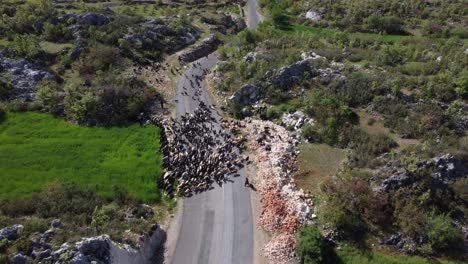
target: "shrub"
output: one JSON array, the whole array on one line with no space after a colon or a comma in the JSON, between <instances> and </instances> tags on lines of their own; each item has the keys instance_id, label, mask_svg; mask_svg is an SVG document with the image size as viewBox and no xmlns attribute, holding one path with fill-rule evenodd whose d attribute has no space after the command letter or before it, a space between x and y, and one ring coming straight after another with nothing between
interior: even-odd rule
<instances>
[{"instance_id":1,"label":"shrub","mask_svg":"<svg viewBox=\"0 0 468 264\"><path fill-rule=\"evenodd\" d=\"M378 57L378 61L381 65L394 66L405 63L404 62L405 56L404 54L404 50L400 47L396 46L390 46L386 45L380 52Z\"/></svg>"},{"instance_id":2,"label":"shrub","mask_svg":"<svg viewBox=\"0 0 468 264\"><path fill-rule=\"evenodd\" d=\"M45 23L43 27L43 31L42 35L43 35L45 40L56 42L57 41L62 42L68 40L72 38L72 35L67 26L63 24L59 24Z\"/></svg>"},{"instance_id":3,"label":"shrub","mask_svg":"<svg viewBox=\"0 0 468 264\"><path fill-rule=\"evenodd\" d=\"M89 49L89 53L80 60L79 66L79 70L81 74L94 74L98 71L106 71L118 64L120 58L119 49L112 47L94 47Z\"/></svg>"},{"instance_id":4,"label":"shrub","mask_svg":"<svg viewBox=\"0 0 468 264\"><path fill-rule=\"evenodd\" d=\"M2 106L0 106L0 122L4 121L6 118L6 113L4 109L3 110Z\"/></svg>"},{"instance_id":5,"label":"shrub","mask_svg":"<svg viewBox=\"0 0 468 264\"><path fill-rule=\"evenodd\" d=\"M312 264L321 263L323 259L323 252L325 247L325 243L318 228L314 225L302 227L299 233L299 239L297 243L296 249L296 253L299 257L301 259L301 263L308 264Z\"/></svg>"},{"instance_id":6,"label":"shrub","mask_svg":"<svg viewBox=\"0 0 468 264\"><path fill-rule=\"evenodd\" d=\"M54 114L58 114L63 110L62 101L58 94L62 90L59 84L53 81L42 81L36 88L36 96L35 100L40 104L45 111Z\"/></svg>"},{"instance_id":7,"label":"shrub","mask_svg":"<svg viewBox=\"0 0 468 264\"><path fill-rule=\"evenodd\" d=\"M389 225L391 218L388 196L384 194L375 192L370 188L369 183L361 179L353 179L347 180L339 178L335 180L331 179L324 181L320 188L324 195L325 200L323 204L323 208L319 210L320 216L325 222L330 223L337 228L352 235L358 239L364 235L364 231L375 226L379 226L384 227Z\"/></svg>"},{"instance_id":8,"label":"shrub","mask_svg":"<svg viewBox=\"0 0 468 264\"><path fill-rule=\"evenodd\" d=\"M19 57L25 57L32 58L38 55L42 50L41 46L40 46L38 37L33 35L15 35L15 36L12 42L8 44L7 48L8 52L14 56Z\"/></svg>"},{"instance_id":9,"label":"shrub","mask_svg":"<svg viewBox=\"0 0 468 264\"><path fill-rule=\"evenodd\" d=\"M426 231L427 225L427 216L424 212L421 207L416 204L412 201L405 200L401 200L396 202L395 208L394 215L401 230L407 235L414 237L422 235Z\"/></svg>"},{"instance_id":10,"label":"shrub","mask_svg":"<svg viewBox=\"0 0 468 264\"><path fill-rule=\"evenodd\" d=\"M456 86L455 91L458 96L464 99L468 99L468 77L466 74L458 80L456 82Z\"/></svg>"},{"instance_id":11,"label":"shrub","mask_svg":"<svg viewBox=\"0 0 468 264\"><path fill-rule=\"evenodd\" d=\"M311 140L315 138L317 138L317 132L315 126L311 124L307 123L302 127L301 134L302 137L307 140Z\"/></svg>"},{"instance_id":12,"label":"shrub","mask_svg":"<svg viewBox=\"0 0 468 264\"><path fill-rule=\"evenodd\" d=\"M373 15L365 19L365 27L370 30L374 30L380 32L391 34L398 34L403 32L402 25L402 21L396 17L388 16Z\"/></svg>"},{"instance_id":13,"label":"shrub","mask_svg":"<svg viewBox=\"0 0 468 264\"><path fill-rule=\"evenodd\" d=\"M461 234L460 230L456 228L452 225L452 221L450 217L445 214L440 215L432 215L429 219L429 227L428 238L431 245L434 249L438 250L442 250L447 249L451 246L457 244L457 242L461 241Z\"/></svg>"},{"instance_id":14,"label":"shrub","mask_svg":"<svg viewBox=\"0 0 468 264\"><path fill-rule=\"evenodd\" d=\"M30 255L32 253L33 249L33 243L28 237L24 237L24 236L22 237L16 241L15 240L14 246L16 246L17 251L20 252L21 252L26 255Z\"/></svg>"},{"instance_id":15,"label":"shrub","mask_svg":"<svg viewBox=\"0 0 468 264\"><path fill-rule=\"evenodd\" d=\"M1 74L0 75L0 99L5 98L9 95L14 88L13 84L11 82L11 78L9 75Z\"/></svg>"},{"instance_id":16,"label":"shrub","mask_svg":"<svg viewBox=\"0 0 468 264\"><path fill-rule=\"evenodd\" d=\"M285 14L285 10L280 8L279 6L276 6L271 9L271 14L272 20L276 28L287 28L289 25L289 17Z\"/></svg>"}]
</instances>

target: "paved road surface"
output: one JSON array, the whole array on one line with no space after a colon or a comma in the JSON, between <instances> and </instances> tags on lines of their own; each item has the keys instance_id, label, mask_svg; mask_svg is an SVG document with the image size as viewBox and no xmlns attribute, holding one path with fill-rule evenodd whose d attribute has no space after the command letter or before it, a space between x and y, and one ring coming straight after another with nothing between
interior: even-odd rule
<instances>
[{"instance_id":1,"label":"paved road surface","mask_svg":"<svg viewBox=\"0 0 468 264\"><path fill-rule=\"evenodd\" d=\"M257 8L257 0L248 0L247 7L247 24L249 29L253 30L257 29L258 24L263 21L264 18L258 13Z\"/></svg>"},{"instance_id":2,"label":"paved road surface","mask_svg":"<svg viewBox=\"0 0 468 264\"><path fill-rule=\"evenodd\" d=\"M205 264L210 263L219 264L223 263L230 264L247 264L252 263L253 255L253 224L249 190L243 186L245 178L241 170L241 176L236 178L231 177L232 181L221 186L215 185L214 189L184 199L183 208L183 214L177 243L172 261L173 264L189 264L194 263ZM211 101L205 87L198 86L195 76L203 76L203 69L209 69L217 63L216 55L212 54L195 62L196 68L192 63L178 81L178 89L176 110L177 118L186 113L193 113L199 103L198 99L207 105L211 105ZM214 110L213 115L218 120L219 116ZM198 95L194 94L197 89L202 93ZM194 87L193 89L189 80L192 80ZM189 95L184 95L185 91Z\"/></svg>"},{"instance_id":3,"label":"paved road surface","mask_svg":"<svg viewBox=\"0 0 468 264\"><path fill-rule=\"evenodd\" d=\"M244 187L245 177L242 170L238 172L241 176L236 178L231 177L232 182L219 186L215 185L215 188L197 195L184 199L182 217L176 247L172 260L172 264L249 264L253 262L253 221L250 196L249 190ZM203 77L203 69L210 69L216 64L217 60L215 53L209 56L202 58L189 66L179 80L178 85L176 111L177 118L186 113L193 113L201 100L208 106L212 105L210 98L203 84L197 85L196 76ZM256 12L257 0L248 0L248 29L256 29L259 22L263 21L263 17ZM219 120L219 115L214 111L213 116ZM197 89L200 93L196 94ZM191 80L194 87L192 88Z\"/></svg>"}]
</instances>

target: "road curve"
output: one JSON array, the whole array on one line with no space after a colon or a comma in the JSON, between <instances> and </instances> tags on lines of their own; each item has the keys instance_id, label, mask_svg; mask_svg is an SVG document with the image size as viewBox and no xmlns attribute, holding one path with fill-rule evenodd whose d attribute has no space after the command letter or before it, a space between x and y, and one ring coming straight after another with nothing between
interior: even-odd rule
<instances>
[{"instance_id":1,"label":"road curve","mask_svg":"<svg viewBox=\"0 0 468 264\"><path fill-rule=\"evenodd\" d=\"M172 264L189 264L193 263L202 264L211 263L222 264L248 264L253 262L253 224L249 190L244 185L245 175L240 171L240 177L231 178L232 182L228 182L222 186L215 185L214 189L184 199L183 206L183 212L177 242L172 260ZM209 95L202 83L198 84L195 79L203 77L203 70L212 68L216 64L217 60L215 53L210 56L200 59L189 66L179 80L177 96L176 113L177 118L187 113L193 113L201 100L208 106L212 105ZM220 116L213 110L213 117L219 120ZM201 94L196 94L197 89Z\"/></svg>"},{"instance_id":2,"label":"road curve","mask_svg":"<svg viewBox=\"0 0 468 264\"><path fill-rule=\"evenodd\" d=\"M248 0L247 5L247 25L250 30L254 30L257 29L259 23L263 21L263 16L258 13L257 8L257 0Z\"/></svg>"}]
</instances>

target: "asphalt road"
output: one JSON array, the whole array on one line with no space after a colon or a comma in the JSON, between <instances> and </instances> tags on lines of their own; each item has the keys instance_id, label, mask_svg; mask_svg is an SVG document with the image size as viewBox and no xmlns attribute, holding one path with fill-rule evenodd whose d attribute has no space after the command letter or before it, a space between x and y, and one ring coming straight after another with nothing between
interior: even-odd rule
<instances>
[{"instance_id":1,"label":"asphalt road","mask_svg":"<svg viewBox=\"0 0 468 264\"><path fill-rule=\"evenodd\" d=\"M221 186L215 185L214 189L184 199L183 206L183 212L177 242L171 264L206 264L210 263L217 264L248 264L253 262L253 224L252 210L249 190L244 185L245 177L241 169L237 178L230 177L232 181ZM203 82L199 83L195 80L203 78L204 70L213 68L217 61L216 53L207 56L189 65L180 78L177 87L176 118L187 113L194 113L201 100L208 106L212 105L209 95ZM257 0L248 0L247 20L249 29L255 30L263 18L256 10ZM213 117L219 120L220 116L217 112L213 110Z\"/></svg>"},{"instance_id":2,"label":"asphalt road","mask_svg":"<svg viewBox=\"0 0 468 264\"><path fill-rule=\"evenodd\" d=\"M257 29L258 24L263 21L264 18L258 13L257 8L257 0L248 0L247 7L247 25L249 29L253 30Z\"/></svg>"},{"instance_id":3,"label":"asphalt road","mask_svg":"<svg viewBox=\"0 0 468 264\"><path fill-rule=\"evenodd\" d=\"M244 264L252 263L253 257L253 224L249 190L244 187L245 176L241 170L240 177L231 178L232 182L228 182L222 186L215 185L214 189L184 199L183 206L183 211L177 243L172 260L173 264L207 263ZM176 111L177 118L186 113L193 113L202 100L207 106L212 105L210 98L203 84L198 85L196 76L203 77L203 69L210 69L216 64L217 60L215 53L203 58L188 66L178 83ZM213 111L213 117L220 118L216 111Z\"/></svg>"}]
</instances>

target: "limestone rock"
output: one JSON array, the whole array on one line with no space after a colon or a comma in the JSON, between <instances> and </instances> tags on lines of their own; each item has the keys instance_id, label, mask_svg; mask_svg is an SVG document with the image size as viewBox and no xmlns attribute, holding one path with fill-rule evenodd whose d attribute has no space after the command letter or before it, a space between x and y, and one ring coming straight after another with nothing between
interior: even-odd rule
<instances>
[{"instance_id":1,"label":"limestone rock","mask_svg":"<svg viewBox=\"0 0 468 264\"><path fill-rule=\"evenodd\" d=\"M184 52L179 58L181 61L187 63L192 62L200 58L208 55L215 51L217 49L218 45L222 44L222 41L214 34L212 34L198 45L191 50Z\"/></svg>"},{"instance_id":2,"label":"limestone rock","mask_svg":"<svg viewBox=\"0 0 468 264\"><path fill-rule=\"evenodd\" d=\"M13 89L12 94L8 96L12 99L19 99L32 100L34 97L35 88L38 83L43 80L55 80L55 78L52 74L47 71L40 69L31 63L24 59L20 59L18 60L7 58L4 54L0 52L0 73L5 73L11 75L12 79L11 81L15 88Z\"/></svg>"}]
</instances>

